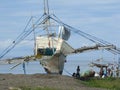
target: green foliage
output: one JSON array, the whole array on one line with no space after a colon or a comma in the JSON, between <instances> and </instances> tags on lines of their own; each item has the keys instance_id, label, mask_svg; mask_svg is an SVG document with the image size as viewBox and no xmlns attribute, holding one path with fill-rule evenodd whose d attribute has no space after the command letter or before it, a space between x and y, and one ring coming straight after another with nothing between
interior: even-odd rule
<instances>
[{"instance_id":1,"label":"green foliage","mask_svg":"<svg viewBox=\"0 0 120 90\"><path fill-rule=\"evenodd\" d=\"M46 87L33 87L23 86L19 88L22 90L59 90L57 89Z\"/></svg>"},{"instance_id":2,"label":"green foliage","mask_svg":"<svg viewBox=\"0 0 120 90\"><path fill-rule=\"evenodd\" d=\"M83 84L88 85L86 86L92 87L105 88L109 90L120 90L120 79L118 78L111 78L99 79L93 78L86 81L83 81Z\"/></svg>"}]
</instances>

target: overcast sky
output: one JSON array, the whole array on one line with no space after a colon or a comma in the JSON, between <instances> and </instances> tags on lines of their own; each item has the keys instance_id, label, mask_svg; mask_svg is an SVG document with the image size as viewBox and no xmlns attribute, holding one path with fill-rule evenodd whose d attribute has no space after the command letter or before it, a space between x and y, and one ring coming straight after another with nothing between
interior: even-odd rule
<instances>
[{"instance_id":1,"label":"overcast sky","mask_svg":"<svg viewBox=\"0 0 120 90\"><path fill-rule=\"evenodd\" d=\"M112 43L118 45L116 46L120 46L120 4L120 0L49 0L50 12L55 14L64 22L72 26L85 32L95 36ZM43 13L43 0L10 0L12 1L5 0L1 0L0 5L0 52L9 44L22 32L28 20L31 16L35 16L37 17L42 15ZM81 45L84 45L84 43L81 39Z\"/></svg>"}]
</instances>

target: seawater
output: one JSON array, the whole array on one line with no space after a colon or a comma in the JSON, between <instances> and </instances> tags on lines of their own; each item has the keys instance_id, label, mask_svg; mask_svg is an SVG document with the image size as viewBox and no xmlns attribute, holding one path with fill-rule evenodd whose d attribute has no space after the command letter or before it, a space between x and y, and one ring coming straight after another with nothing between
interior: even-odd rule
<instances>
[{"instance_id":1,"label":"seawater","mask_svg":"<svg viewBox=\"0 0 120 90\"><path fill-rule=\"evenodd\" d=\"M68 76L72 75L72 73L76 72L76 69L78 65L80 66L80 70L82 70L79 72L82 72L86 70L92 69L94 68L89 67L88 63L85 62L87 61L73 60L67 60L67 62L65 64L63 72L63 75L70 75ZM46 73L43 68L39 63L40 62L29 62L31 63L26 63L25 68L26 66L26 73L29 74L42 73ZM0 65L0 73L7 73L20 74L24 74L23 68L22 64L21 64L13 69L11 70L10 68L16 65L14 64L10 65Z\"/></svg>"},{"instance_id":2,"label":"seawater","mask_svg":"<svg viewBox=\"0 0 120 90\"><path fill-rule=\"evenodd\" d=\"M92 58L90 57L84 57L86 56L82 57L76 57L78 56L74 57L76 56L72 57L68 57L67 59L67 63L66 61L63 72L63 75L69 75L69 76L73 74L75 72L76 72L77 67L79 64L80 68L80 73L81 73L83 72L91 69L97 72L99 72L100 69L95 67L90 67L89 65L91 61L92 63ZM43 70L45 69L40 65L39 61L34 61L36 62L32 62L26 63L26 73L29 74L43 73L47 73ZM13 69L11 70L10 68L16 65L14 64L10 64L12 65L0 65L0 73L7 73L20 74L24 74L23 68L22 64L21 64ZM94 56L93 60L97 59L98 57L95 58ZM110 57L109 61L110 59L110 63L112 59Z\"/></svg>"}]
</instances>

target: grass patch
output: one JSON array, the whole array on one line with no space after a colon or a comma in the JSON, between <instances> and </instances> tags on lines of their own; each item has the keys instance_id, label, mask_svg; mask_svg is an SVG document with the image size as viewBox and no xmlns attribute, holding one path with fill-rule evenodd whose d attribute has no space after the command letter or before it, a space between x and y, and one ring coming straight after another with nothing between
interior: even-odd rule
<instances>
[{"instance_id":1,"label":"grass patch","mask_svg":"<svg viewBox=\"0 0 120 90\"><path fill-rule=\"evenodd\" d=\"M93 78L85 81L83 81L83 84L88 86L91 87L104 88L110 90L120 90L120 78L111 78L99 79Z\"/></svg>"},{"instance_id":2,"label":"grass patch","mask_svg":"<svg viewBox=\"0 0 120 90\"><path fill-rule=\"evenodd\" d=\"M34 87L22 86L23 87L18 87L22 90L60 90L58 89L46 87Z\"/></svg>"}]
</instances>

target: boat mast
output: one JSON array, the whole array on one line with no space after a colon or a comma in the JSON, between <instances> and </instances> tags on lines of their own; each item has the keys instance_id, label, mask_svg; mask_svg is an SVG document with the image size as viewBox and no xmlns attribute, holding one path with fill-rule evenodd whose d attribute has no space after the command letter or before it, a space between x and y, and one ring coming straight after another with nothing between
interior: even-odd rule
<instances>
[{"instance_id":1,"label":"boat mast","mask_svg":"<svg viewBox=\"0 0 120 90\"><path fill-rule=\"evenodd\" d=\"M32 18L32 25L33 29L34 41L34 55L36 55L36 38L35 31L35 27L33 19L33 15L31 18Z\"/></svg>"},{"instance_id":2,"label":"boat mast","mask_svg":"<svg viewBox=\"0 0 120 90\"><path fill-rule=\"evenodd\" d=\"M45 30L47 31L49 44L51 43L49 37L53 35L52 34L52 31L49 30L51 25L50 19L48 18L45 23ZM49 18L49 7L48 0L44 0L44 15L48 16ZM53 49L53 53L54 51L53 38L52 36L52 38L52 45L50 45Z\"/></svg>"},{"instance_id":3,"label":"boat mast","mask_svg":"<svg viewBox=\"0 0 120 90\"><path fill-rule=\"evenodd\" d=\"M45 16L49 16L49 9L48 0L44 0L44 14ZM45 26L45 28L44 28L47 32L49 38L49 33L50 35L49 31L50 21L49 17L44 24Z\"/></svg>"},{"instance_id":4,"label":"boat mast","mask_svg":"<svg viewBox=\"0 0 120 90\"><path fill-rule=\"evenodd\" d=\"M44 13L45 15L49 15L49 9L48 0L44 0Z\"/></svg>"}]
</instances>

